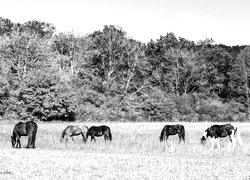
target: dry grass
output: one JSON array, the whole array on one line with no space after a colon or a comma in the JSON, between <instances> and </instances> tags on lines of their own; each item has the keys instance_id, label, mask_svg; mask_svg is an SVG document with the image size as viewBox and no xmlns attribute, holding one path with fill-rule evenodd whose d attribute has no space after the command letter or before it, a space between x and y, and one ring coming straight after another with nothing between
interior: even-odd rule
<instances>
[{"instance_id":1,"label":"dry grass","mask_svg":"<svg viewBox=\"0 0 250 180\"><path fill-rule=\"evenodd\" d=\"M86 126L106 124L111 127L113 138L112 143L105 143L102 137L97 139L97 143L91 143L83 144L80 137L76 137L74 142L70 142L67 147L59 141L62 130L69 124L67 123L38 123L39 128L37 136L36 149L14 149L10 147L10 137L14 124L5 122L0 122L2 129L0 133L0 179L95 179L250 179L250 153L248 149L244 151L238 147L234 152L228 152L227 147L228 139L220 140L221 144L221 150L209 151L209 143L205 146L201 146L199 140L202 132L213 123L183 123L186 130L186 143L179 145L177 136L170 137L168 143L159 143L159 134L165 123L87 123ZM250 124L246 123L240 123L242 139L246 146L250 139ZM21 144L25 146L27 142L27 138L22 138ZM79 123L69 123L72 124L81 124Z\"/></svg>"}]
</instances>

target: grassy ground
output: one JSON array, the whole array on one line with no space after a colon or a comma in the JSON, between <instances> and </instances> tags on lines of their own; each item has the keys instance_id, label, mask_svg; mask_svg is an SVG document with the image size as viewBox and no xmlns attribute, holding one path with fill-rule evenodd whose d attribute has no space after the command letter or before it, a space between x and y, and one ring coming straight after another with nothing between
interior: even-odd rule
<instances>
[{"instance_id":1,"label":"grassy ground","mask_svg":"<svg viewBox=\"0 0 250 180\"><path fill-rule=\"evenodd\" d=\"M246 148L243 151L238 145L234 152L227 150L228 138L221 139L221 149L212 151L209 148L209 142L204 146L201 145L199 140L203 131L214 123L181 123L185 126L186 132L186 140L185 144L179 144L177 135L170 137L167 143L160 143L159 138L160 132L165 123L86 123L87 126L105 124L111 127L113 138L112 143L105 143L102 137L97 139L96 143L87 142L86 144L82 143L80 136L75 138L74 142L70 141L67 146L60 143L60 137L61 133L66 126L70 124L82 124L80 123L38 123L39 126L37 136L36 149L11 149L10 138L14 123L0 122L1 129L0 134L0 179L101 179L250 179L250 152L248 148L248 143L250 139L250 124L246 123L242 123L238 124L241 129L242 138ZM25 147L28 139L22 136L21 144Z\"/></svg>"}]
</instances>

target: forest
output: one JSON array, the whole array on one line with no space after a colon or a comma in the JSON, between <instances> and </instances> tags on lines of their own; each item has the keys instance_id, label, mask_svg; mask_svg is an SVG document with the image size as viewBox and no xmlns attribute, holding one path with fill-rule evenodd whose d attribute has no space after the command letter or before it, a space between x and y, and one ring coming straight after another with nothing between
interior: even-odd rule
<instances>
[{"instance_id":1,"label":"forest","mask_svg":"<svg viewBox=\"0 0 250 180\"><path fill-rule=\"evenodd\" d=\"M172 32L162 35L156 40L152 40L147 43L143 43L128 36L122 28L111 25L105 25L102 30L98 30L83 36L79 36L72 32L56 32L56 27L50 23L33 20L23 23L15 23L5 18L0 18L0 120L24 120L31 119L41 121L118 121L122 122L179 121L193 122L204 121L248 121L249 113L250 56L250 45L229 46L222 44L215 44L212 38L208 38L196 42L177 36Z\"/></svg>"}]
</instances>

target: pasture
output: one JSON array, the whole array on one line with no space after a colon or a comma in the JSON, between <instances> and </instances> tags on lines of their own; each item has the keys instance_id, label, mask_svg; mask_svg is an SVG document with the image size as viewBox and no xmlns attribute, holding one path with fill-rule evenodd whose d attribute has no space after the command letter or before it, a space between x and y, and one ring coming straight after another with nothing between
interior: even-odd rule
<instances>
[{"instance_id":1,"label":"pasture","mask_svg":"<svg viewBox=\"0 0 250 180\"><path fill-rule=\"evenodd\" d=\"M241 129L241 136L246 147L243 151L237 144L234 152L227 150L228 138L220 139L221 149L210 150L210 140L203 147L200 143L201 134L206 128L215 123L180 123L185 126L186 134L186 139L185 144L179 144L178 136L170 136L167 143L159 143L159 136L162 129L165 124L176 124L174 123L113 123L109 122L97 123L49 123L37 122L38 126L36 149L17 149L11 148L10 137L15 123L2 121L0 124L1 128L0 137L0 179L104 179L250 179L250 150L248 146L250 139L250 123L239 123L238 125ZM111 129L113 138L111 143L105 142L103 137L96 138L96 143L90 141L90 137L85 145L80 136L74 138L74 143L70 139L67 148L64 143L60 143L60 136L65 127L71 124L83 124L89 127L93 125L108 125ZM21 141L22 147L27 146L27 138L22 136Z\"/></svg>"}]
</instances>

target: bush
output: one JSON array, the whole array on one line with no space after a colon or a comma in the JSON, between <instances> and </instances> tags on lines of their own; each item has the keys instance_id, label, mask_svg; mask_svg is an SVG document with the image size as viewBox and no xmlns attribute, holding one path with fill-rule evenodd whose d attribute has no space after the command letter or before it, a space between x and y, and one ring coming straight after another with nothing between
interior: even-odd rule
<instances>
[{"instance_id":1,"label":"bush","mask_svg":"<svg viewBox=\"0 0 250 180\"><path fill-rule=\"evenodd\" d=\"M229 122L239 120L237 119L243 115L240 112L240 108L242 108L242 104L232 101L228 103L224 103L219 100L215 99L207 98L209 99L200 99L200 103L198 109L197 107L197 112L199 116L198 119L198 121L208 121L225 122Z\"/></svg>"}]
</instances>

